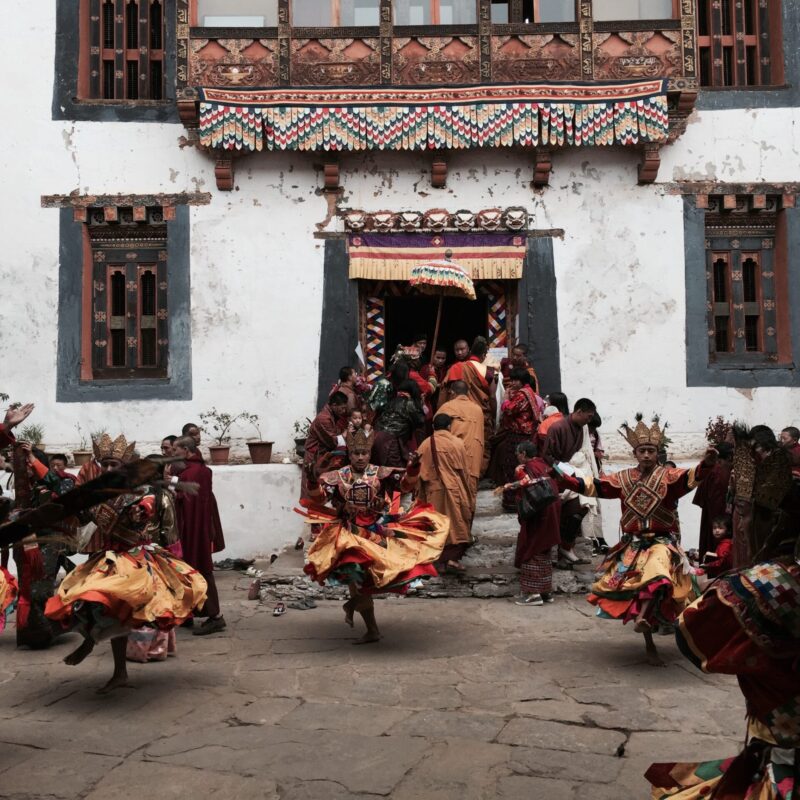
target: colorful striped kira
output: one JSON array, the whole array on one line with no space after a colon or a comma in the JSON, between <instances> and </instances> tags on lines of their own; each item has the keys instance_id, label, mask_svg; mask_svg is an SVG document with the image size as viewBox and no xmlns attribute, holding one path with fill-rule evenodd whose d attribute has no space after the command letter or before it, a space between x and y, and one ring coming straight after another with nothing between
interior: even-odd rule
<instances>
[{"instance_id":1,"label":"colorful striped kira","mask_svg":"<svg viewBox=\"0 0 800 800\"><path fill-rule=\"evenodd\" d=\"M589 146L626 145L666 141L669 125L665 80L632 83L576 84L542 84L519 86L449 87L445 89L286 90L238 90L200 89L200 136L203 146L232 150L260 151L265 150L331 151L464 149L484 147Z\"/></svg>"}]
</instances>

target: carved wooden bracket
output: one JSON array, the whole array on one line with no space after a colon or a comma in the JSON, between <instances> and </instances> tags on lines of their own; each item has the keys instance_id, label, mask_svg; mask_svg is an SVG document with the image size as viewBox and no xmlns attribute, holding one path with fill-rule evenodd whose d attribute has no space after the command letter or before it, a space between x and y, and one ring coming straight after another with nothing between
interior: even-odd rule
<instances>
[{"instance_id":1,"label":"carved wooden bracket","mask_svg":"<svg viewBox=\"0 0 800 800\"><path fill-rule=\"evenodd\" d=\"M340 182L340 169L338 161L334 160L329 160L323 165L324 189L325 193L338 193L341 187Z\"/></svg>"},{"instance_id":2,"label":"carved wooden bracket","mask_svg":"<svg viewBox=\"0 0 800 800\"><path fill-rule=\"evenodd\" d=\"M232 191L234 187L234 176L235 172L233 155L229 152L225 151L219 151L216 153L215 174L216 182L218 190L223 191Z\"/></svg>"},{"instance_id":3,"label":"carved wooden bracket","mask_svg":"<svg viewBox=\"0 0 800 800\"><path fill-rule=\"evenodd\" d=\"M446 187L447 175L448 168L446 158L441 154L437 154L434 158L431 167L431 184L433 188L441 189Z\"/></svg>"},{"instance_id":4,"label":"carved wooden bracket","mask_svg":"<svg viewBox=\"0 0 800 800\"><path fill-rule=\"evenodd\" d=\"M638 173L638 183L641 185L650 184L656 181L661 162L660 155L660 148L658 144L645 144L642 150L642 160L639 166Z\"/></svg>"},{"instance_id":5,"label":"carved wooden bracket","mask_svg":"<svg viewBox=\"0 0 800 800\"><path fill-rule=\"evenodd\" d=\"M552 151L548 148L536 148L535 153L534 175L532 183L534 187L544 187L549 185L550 176L552 165Z\"/></svg>"},{"instance_id":6,"label":"carved wooden bracket","mask_svg":"<svg viewBox=\"0 0 800 800\"><path fill-rule=\"evenodd\" d=\"M199 127L199 114L197 101L193 99L189 100L178 100L177 103L179 117L184 126L188 129L195 129Z\"/></svg>"}]
</instances>

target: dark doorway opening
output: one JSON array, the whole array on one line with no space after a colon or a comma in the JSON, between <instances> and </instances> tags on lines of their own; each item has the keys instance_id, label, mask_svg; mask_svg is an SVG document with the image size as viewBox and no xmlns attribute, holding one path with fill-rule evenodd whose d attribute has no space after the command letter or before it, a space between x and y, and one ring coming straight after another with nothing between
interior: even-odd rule
<instances>
[{"instance_id":1,"label":"dark doorway opening","mask_svg":"<svg viewBox=\"0 0 800 800\"><path fill-rule=\"evenodd\" d=\"M424 357L425 362L430 359L439 297L424 295L412 295L401 297L387 296L385 300L386 354L388 361L399 344L407 345L413 343L415 335L427 333L429 348ZM460 339L465 339L471 344L476 336L488 336L488 297L479 293L476 301L448 297L444 298L442 317L437 348L446 349L449 363L453 361L453 344Z\"/></svg>"}]
</instances>

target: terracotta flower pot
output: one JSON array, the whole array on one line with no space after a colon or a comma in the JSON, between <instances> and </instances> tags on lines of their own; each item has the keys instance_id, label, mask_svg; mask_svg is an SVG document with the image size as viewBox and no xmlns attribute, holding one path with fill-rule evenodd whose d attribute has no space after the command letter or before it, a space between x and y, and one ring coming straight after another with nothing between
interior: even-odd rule
<instances>
[{"instance_id":1,"label":"terracotta flower pot","mask_svg":"<svg viewBox=\"0 0 800 800\"><path fill-rule=\"evenodd\" d=\"M273 442L259 441L248 441L247 444L250 454L251 460L253 464L270 464L272 456Z\"/></svg>"},{"instance_id":2,"label":"terracotta flower pot","mask_svg":"<svg viewBox=\"0 0 800 800\"><path fill-rule=\"evenodd\" d=\"M305 446L306 438L304 437L302 438L296 438L294 439L296 447L295 446L295 451L299 459L303 460L305 453Z\"/></svg>"},{"instance_id":3,"label":"terracotta flower pot","mask_svg":"<svg viewBox=\"0 0 800 800\"><path fill-rule=\"evenodd\" d=\"M80 467L87 463L91 460L93 455L92 451L85 451L80 450L76 451L73 451L73 458L75 466Z\"/></svg>"},{"instance_id":4,"label":"terracotta flower pot","mask_svg":"<svg viewBox=\"0 0 800 800\"><path fill-rule=\"evenodd\" d=\"M217 465L223 465L228 464L230 451L230 445L214 445L209 447L209 450L212 464Z\"/></svg>"}]
</instances>

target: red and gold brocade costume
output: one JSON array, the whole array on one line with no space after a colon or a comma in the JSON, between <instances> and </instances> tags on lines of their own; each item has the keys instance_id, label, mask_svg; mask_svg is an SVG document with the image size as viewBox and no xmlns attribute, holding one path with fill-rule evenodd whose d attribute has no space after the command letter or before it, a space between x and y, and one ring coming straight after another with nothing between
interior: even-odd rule
<instances>
[{"instance_id":1,"label":"red and gold brocade costume","mask_svg":"<svg viewBox=\"0 0 800 800\"><path fill-rule=\"evenodd\" d=\"M656 467L644 478L637 467L588 481L564 475L560 481L561 487L591 497L620 500L622 508L621 527L623 535L618 545L609 552L602 566L602 570L588 597L589 602L598 607L598 616L628 621L635 619L644 606L653 599L647 617L651 623L671 623L692 598L695 590L687 558L675 539L678 528L678 500L693 490L704 474L701 466L688 470Z\"/></svg>"},{"instance_id":2,"label":"red and gold brocade costume","mask_svg":"<svg viewBox=\"0 0 800 800\"><path fill-rule=\"evenodd\" d=\"M0 567L0 633L5 629L7 615L13 610L16 603L18 594L18 585L16 579L4 567Z\"/></svg>"},{"instance_id":3,"label":"red and gold brocade costume","mask_svg":"<svg viewBox=\"0 0 800 800\"><path fill-rule=\"evenodd\" d=\"M154 534L155 494L138 495L126 494L92 508L92 515L97 527L97 540L105 543L106 547L96 552L84 563L68 574L47 604L46 615L68 629L77 629L86 637L97 641L108 635L122 635L127 630L147 625L166 630L180 624L205 602L206 582L198 572L150 541Z\"/></svg>"},{"instance_id":4,"label":"red and gold brocade costume","mask_svg":"<svg viewBox=\"0 0 800 800\"><path fill-rule=\"evenodd\" d=\"M310 522L325 524L308 552L304 572L320 583L357 584L363 593L395 592L404 594L414 580L437 576L433 563L437 561L447 541L450 524L448 519L429 506L417 504L408 513L391 513L392 499L397 492L411 491L416 483L418 469L407 471L368 465L362 475L356 474L350 466L321 475L319 486L312 489L311 502L307 504Z\"/></svg>"}]
</instances>

